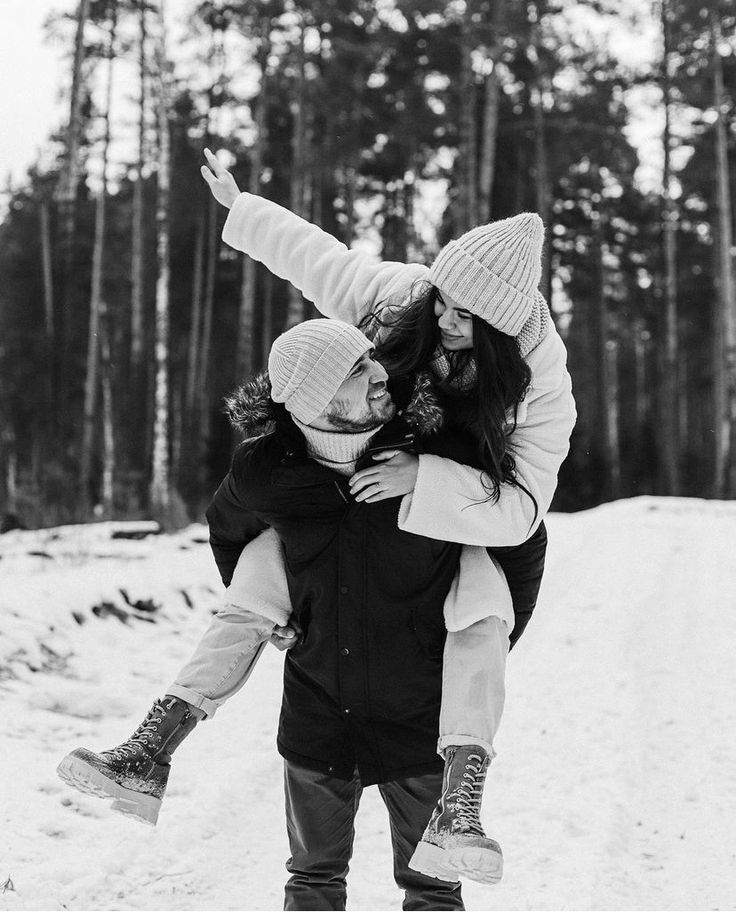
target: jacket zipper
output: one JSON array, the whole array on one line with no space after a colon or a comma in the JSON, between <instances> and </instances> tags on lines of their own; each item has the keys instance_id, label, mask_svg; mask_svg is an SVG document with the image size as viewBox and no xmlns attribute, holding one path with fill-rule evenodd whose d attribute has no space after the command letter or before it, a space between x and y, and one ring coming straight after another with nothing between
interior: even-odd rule
<instances>
[{"instance_id":1,"label":"jacket zipper","mask_svg":"<svg viewBox=\"0 0 736 912\"><path fill-rule=\"evenodd\" d=\"M340 487L339 482L335 481L333 482L340 496L345 503L349 503L348 499L345 495Z\"/></svg>"}]
</instances>

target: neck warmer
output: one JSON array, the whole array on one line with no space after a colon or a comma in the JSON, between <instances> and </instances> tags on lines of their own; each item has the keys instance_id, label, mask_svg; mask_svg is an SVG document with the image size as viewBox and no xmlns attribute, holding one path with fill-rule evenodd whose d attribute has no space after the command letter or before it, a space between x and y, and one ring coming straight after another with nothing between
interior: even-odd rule
<instances>
[{"instance_id":1,"label":"neck warmer","mask_svg":"<svg viewBox=\"0 0 736 912\"><path fill-rule=\"evenodd\" d=\"M293 421L305 437L308 455L319 463L345 476L351 476L355 471L356 463L366 450L372 437L380 430L380 426L367 431L354 433L336 432L321 430L305 424L292 416Z\"/></svg>"}]
</instances>

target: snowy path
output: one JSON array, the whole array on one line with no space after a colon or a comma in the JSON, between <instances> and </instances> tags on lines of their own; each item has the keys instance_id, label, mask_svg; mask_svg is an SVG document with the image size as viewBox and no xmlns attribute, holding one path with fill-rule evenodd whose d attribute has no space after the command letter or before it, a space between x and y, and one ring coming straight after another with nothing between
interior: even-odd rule
<instances>
[{"instance_id":1,"label":"snowy path","mask_svg":"<svg viewBox=\"0 0 736 912\"><path fill-rule=\"evenodd\" d=\"M736 909L736 706L736 504L641 498L574 515L553 515L548 522L551 542L546 580L538 613L510 661L507 709L486 794L484 823L505 848L506 874L497 888L465 883L467 909ZM54 774L55 763L73 746L109 747L129 733L190 651L204 625L217 582L207 547L186 536L118 545L109 555L91 533L75 557L59 560L8 555L9 535L0 539L0 695L5 714L0 755L0 885L9 877L14 888L0 893L0 909L268 910L281 908L286 848L279 762L274 746L282 656L269 649L245 691L191 737L178 754L158 827L153 830L109 812L105 803L70 791ZM348 907L357 910L400 908L400 897L392 882L386 817L375 789L368 789L359 816ZM93 618L88 608L118 582L135 597L156 594L166 616L158 625ZM33 673L18 661L22 652L51 669ZM72 605L83 606L90 619L80 627L69 615ZM199 604L187 609L181 588ZM2 673L14 653L13 678ZM58 656L36 645L42 639Z\"/></svg>"}]
</instances>

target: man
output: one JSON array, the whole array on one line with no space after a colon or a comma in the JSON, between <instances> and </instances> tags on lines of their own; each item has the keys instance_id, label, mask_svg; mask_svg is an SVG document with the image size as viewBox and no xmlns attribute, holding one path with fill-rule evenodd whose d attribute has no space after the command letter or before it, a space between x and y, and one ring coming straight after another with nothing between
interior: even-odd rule
<instances>
[{"instance_id":1,"label":"man","mask_svg":"<svg viewBox=\"0 0 736 912\"><path fill-rule=\"evenodd\" d=\"M354 819L362 787L377 783L391 820L395 879L406 895L404 909L463 909L459 884L437 880L410 869L407 864L440 795L443 764L436 751L444 636L443 605L457 567L460 546L400 532L397 526L398 498L373 504L357 503L350 495L348 480L367 449L404 445L410 434L389 392L386 372L372 357L372 344L355 328L335 320L311 320L290 330L275 342L269 360L271 396L276 404L274 431L240 447L208 511L212 545L223 580L229 581L244 543L254 534L253 515L276 530L283 544L290 597L301 640L286 655L278 748L285 760L286 813L291 852L285 909L345 909L347 871L352 848Z\"/></svg>"}]
</instances>

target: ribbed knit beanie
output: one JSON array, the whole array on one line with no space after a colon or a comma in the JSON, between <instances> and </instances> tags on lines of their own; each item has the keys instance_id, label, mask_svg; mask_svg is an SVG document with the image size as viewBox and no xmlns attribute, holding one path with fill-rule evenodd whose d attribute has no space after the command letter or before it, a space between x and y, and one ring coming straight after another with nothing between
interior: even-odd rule
<instances>
[{"instance_id":1,"label":"ribbed knit beanie","mask_svg":"<svg viewBox=\"0 0 736 912\"><path fill-rule=\"evenodd\" d=\"M289 412L302 423L309 425L329 404L359 358L375 346L357 328L341 321L329 319L313 319L295 326L278 337L273 344L269 355L268 368L273 401L283 403Z\"/></svg>"},{"instance_id":2,"label":"ribbed knit beanie","mask_svg":"<svg viewBox=\"0 0 736 912\"><path fill-rule=\"evenodd\" d=\"M430 269L430 281L461 306L507 335L517 336L532 312L541 275L541 261L544 239L544 224L536 213L521 214L472 229L442 248Z\"/></svg>"}]
</instances>

